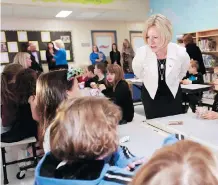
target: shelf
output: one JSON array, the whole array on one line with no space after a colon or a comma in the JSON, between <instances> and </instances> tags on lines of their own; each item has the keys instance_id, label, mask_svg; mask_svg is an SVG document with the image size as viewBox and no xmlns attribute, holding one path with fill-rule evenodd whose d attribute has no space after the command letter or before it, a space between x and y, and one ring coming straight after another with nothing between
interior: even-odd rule
<instances>
[{"instance_id":1,"label":"shelf","mask_svg":"<svg viewBox=\"0 0 218 185\"><path fill-rule=\"evenodd\" d=\"M216 35L208 35L202 36L198 36L198 38L203 38L214 37L218 37L218 34L214 34Z\"/></svg>"},{"instance_id":2,"label":"shelf","mask_svg":"<svg viewBox=\"0 0 218 185\"><path fill-rule=\"evenodd\" d=\"M202 51L202 53L209 53L214 54L218 54L218 51Z\"/></svg>"}]
</instances>

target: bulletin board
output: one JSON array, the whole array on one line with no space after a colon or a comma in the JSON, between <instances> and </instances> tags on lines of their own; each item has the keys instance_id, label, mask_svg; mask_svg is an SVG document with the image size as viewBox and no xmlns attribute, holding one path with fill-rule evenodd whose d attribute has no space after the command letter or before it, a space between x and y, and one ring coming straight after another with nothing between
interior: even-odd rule
<instances>
[{"instance_id":1,"label":"bulletin board","mask_svg":"<svg viewBox=\"0 0 218 185\"><path fill-rule=\"evenodd\" d=\"M1 36L0 41L1 45L1 49L0 64L4 65L5 64L12 63L16 53L21 51L21 47L22 43L31 42L32 42L36 45L37 49L38 52L39 50L39 59L43 62L41 63L46 63L46 57L45 55L47 47L47 43L59 39L63 40L67 54L67 60L68 62L72 62L74 61L72 44L72 39L71 32L69 31L34 31L16 30L10 31L12 30L1 30Z\"/></svg>"}]
</instances>

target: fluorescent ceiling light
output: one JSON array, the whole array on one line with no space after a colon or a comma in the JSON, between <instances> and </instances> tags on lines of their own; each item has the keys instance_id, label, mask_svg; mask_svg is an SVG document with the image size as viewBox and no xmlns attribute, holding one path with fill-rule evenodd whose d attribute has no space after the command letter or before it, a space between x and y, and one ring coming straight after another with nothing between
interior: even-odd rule
<instances>
[{"instance_id":1,"label":"fluorescent ceiling light","mask_svg":"<svg viewBox=\"0 0 218 185\"><path fill-rule=\"evenodd\" d=\"M61 11L54 17L64 18L68 16L73 12L71 11Z\"/></svg>"}]
</instances>

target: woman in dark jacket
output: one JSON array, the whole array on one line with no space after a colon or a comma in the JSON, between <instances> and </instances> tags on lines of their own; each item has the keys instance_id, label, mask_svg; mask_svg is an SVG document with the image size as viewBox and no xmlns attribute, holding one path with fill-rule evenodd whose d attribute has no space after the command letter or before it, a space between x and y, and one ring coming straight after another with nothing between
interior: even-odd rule
<instances>
[{"instance_id":1,"label":"woman in dark jacket","mask_svg":"<svg viewBox=\"0 0 218 185\"><path fill-rule=\"evenodd\" d=\"M112 51L110 53L110 57L112 65L113 64L117 64L121 66L120 59L121 55L120 57L120 53L117 48L117 44L113 43L112 46Z\"/></svg>"},{"instance_id":2,"label":"woman in dark jacket","mask_svg":"<svg viewBox=\"0 0 218 185\"><path fill-rule=\"evenodd\" d=\"M187 53L188 53L191 59L198 61L199 67L198 73L199 71L203 76L206 72L206 71L203 60L201 51L199 47L194 43L192 35L188 34L183 37L183 41L185 45Z\"/></svg>"},{"instance_id":3,"label":"woman in dark jacket","mask_svg":"<svg viewBox=\"0 0 218 185\"><path fill-rule=\"evenodd\" d=\"M50 41L47 45L46 56L47 61L49 70L50 71L55 69L55 61L53 55L54 53L55 55L56 49L54 48L54 44L51 42Z\"/></svg>"}]
</instances>

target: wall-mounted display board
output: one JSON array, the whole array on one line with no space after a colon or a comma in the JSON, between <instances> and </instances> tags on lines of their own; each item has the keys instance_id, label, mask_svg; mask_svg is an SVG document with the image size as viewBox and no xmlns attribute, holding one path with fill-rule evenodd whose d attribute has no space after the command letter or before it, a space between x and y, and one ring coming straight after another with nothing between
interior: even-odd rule
<instances>
[{"instance_id":1,"label":"wall-mounted display board","mask_svg":"<svg viewBox=\"0 0 218 185\"><path fill-rule=\"evenodd\" d=\"M48 42L57 40L58 39L62 39L65 45L65 48L68 54L67 58L68 62L73 62L73 56L72 39L71 32L69 31L35 31L15 30L1 30L1 35L0 39L1 47L1 51L0 64L3 64L12 63L15 55L16 55L16 53L21 51L21 45L24 43L29 42L33 42L36 46L36 47L40 54L39 56L42 63L46 63L45 51L46 51Z\"/></svg>"}]
</instances>

